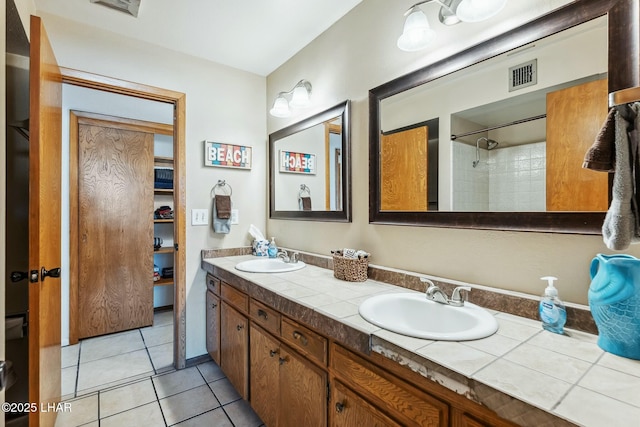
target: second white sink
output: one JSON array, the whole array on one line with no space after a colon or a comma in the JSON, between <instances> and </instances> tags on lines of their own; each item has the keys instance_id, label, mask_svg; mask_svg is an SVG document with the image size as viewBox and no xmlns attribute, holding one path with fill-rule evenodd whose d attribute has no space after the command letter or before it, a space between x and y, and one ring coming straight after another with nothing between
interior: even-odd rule
<instances>
[{"instance_id":1,"label":"second white sink","mask_svg":"<svg viewBox=\"0 0 640 427\"><path fill-rule=\"evenodd\" d=\"M359 313L365 320L387 330L412 337L436 340L455 341L473 340L488 337L497 331L498 325L494 316L484 309L466 301L463 307L456 307L428 300L424 294L412 293L405 293L383 294L369 298L359 305Z\"/></svg>"},{"instance_id":2,"label":"second white sink","mask_svg":"<svg viewBox=\"0 0 640 427\"><path fill-rule=\"evenodd\" d=\"M241 271L257 273L280 273L298 270L303 268L307 265L301 261L294 263L286 263L279 258L261 258L239 262L235 268Z\"/></svg>"}]
</instances>

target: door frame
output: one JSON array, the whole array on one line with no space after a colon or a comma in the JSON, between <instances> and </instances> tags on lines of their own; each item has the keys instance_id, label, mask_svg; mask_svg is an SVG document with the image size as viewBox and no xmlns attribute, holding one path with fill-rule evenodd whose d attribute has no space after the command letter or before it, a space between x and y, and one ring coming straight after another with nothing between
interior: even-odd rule
<instances>
[{"instance_id":1,"label":"door frame","mask_svg":"<svg viewBox=\"0 0 640 427\"><path fill-rule=\"evenodd\" d=\"M171 104L174 105L173 140L174 174L174 243L178 246L174 256L174 305L173 362L176 369L186 368L186 184L185 151L186 95L183 93L118 79L68 68L60 67L63 83L102 91ZM77 256L70 255L70 287L69 298L77 300L77 271L78 263ZM70 304L69 321L69 335L70 343L78 343L77 311L71 311L74 304ZM77 180L77 170L70 169L70 181ZM75 211L77 217L77 206L70 200L70 215ZM73 215L69 219L73 223Z\"/></svg>"}]
</instances>

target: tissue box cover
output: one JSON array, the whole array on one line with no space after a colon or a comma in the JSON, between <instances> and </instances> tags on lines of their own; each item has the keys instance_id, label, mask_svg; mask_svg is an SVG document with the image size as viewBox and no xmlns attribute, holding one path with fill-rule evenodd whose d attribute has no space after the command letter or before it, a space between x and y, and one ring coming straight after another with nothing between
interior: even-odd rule
<instances>
[{"instance_id":1,"label":"tissue box cover","mask_svg":"<svg viewBox=\"0 0 640 427\"><path fill-rule=\"evenodd\" d=\"M253 241L252 248L252 254L256 256L263 256L268 257L268 252L269 240L257 240L257 239Z\"/></svg>"}]
</instances>

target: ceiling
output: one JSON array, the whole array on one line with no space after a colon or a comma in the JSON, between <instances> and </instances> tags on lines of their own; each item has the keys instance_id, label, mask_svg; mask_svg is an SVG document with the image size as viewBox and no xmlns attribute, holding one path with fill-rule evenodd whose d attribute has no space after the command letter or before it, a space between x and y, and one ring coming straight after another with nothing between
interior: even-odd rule
<instances>
[{"instance_id":1,"label":"ceiling","mask_svg":"<svg viewBox=\"0 0 640 427\"><path fill-rule=\"evenodd\" d=\"M236 68L265 76L271 73L363 0L242 0L142 0L137 18L122 12L85 0L35 0L37 10L136 39Z\"/></svg>"}]
</instances>

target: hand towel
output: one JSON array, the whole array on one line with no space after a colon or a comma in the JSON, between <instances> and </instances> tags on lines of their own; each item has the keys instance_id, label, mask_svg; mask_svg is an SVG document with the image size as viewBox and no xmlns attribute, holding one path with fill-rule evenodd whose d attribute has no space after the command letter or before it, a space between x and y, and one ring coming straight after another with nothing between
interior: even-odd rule
<instances>
[{"instance_id":1,"label":"hand towel","mask_svg":"<svg viewBox=\"0 0 640 427\"><path fill-rule=\"evenodd\" d=\"M218 216L216 199L219 197L230 197L228 196L221 196L215 195L213 203L213 212L212 216L213 228L215 233L226 234L230 233L231 218L221 218Z\"/></svg>"},{"instance_id":2,"label":"hand towel","mask_svg":"<svg viewBox=\"0 0 640 427\"><path fill-rule=\"evenodd\" d=\"M312 209L311 198L308 196L303 196L299 198L300 204L300 210L307 211L311 211Z\"/></svg>"},{"instance_id":3,"label":"hand towel","mask_svg":"<svg viewBox=\"0 0 640 427\"><path fill-rule=\"evenodd\" d=\"M214 199L215 206L216 204L217 215L219 219L227 219L231 218L231 197L226 195L216 195Z\"/></svg>"},{"instance_id":4,"label":"hand towel","mask_svg":"<svg viewBox=\"0 0 640 427\"><path fill-rule=\"evenodd\" d=\"M616 108L611 108L601 129L596 137L595 141L586 154L583 163L582 167L597 171L610 172L614 172L615 152L615 141L616 137L615 130L615 122Z\"/></svg>"},{"instance_id":5,"label":"hand towel","mask_svg":"<svg viewBox=\"0 0 640 427\"><path fill-rule=\"evenodd\" d=\"M612 188L612 202L606 215L602 229L603 241L610 250L625 250L630 244L639 242L636 216L631 206L635 204L634 180L631 160L630 141L628 131L629 124L617 110L615 116L615 170Z\"/></svg>"}]
</instances>

